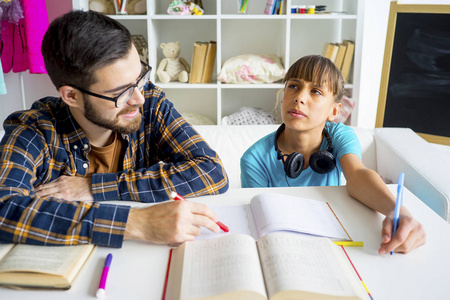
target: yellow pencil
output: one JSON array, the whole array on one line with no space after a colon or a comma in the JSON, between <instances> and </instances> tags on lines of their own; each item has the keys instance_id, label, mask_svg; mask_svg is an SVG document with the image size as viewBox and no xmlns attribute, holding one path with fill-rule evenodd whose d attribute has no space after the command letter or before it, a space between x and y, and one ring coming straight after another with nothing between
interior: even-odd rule
<instances>
[{"instance_id":1,"label":"yellow pencil","mask_svg":"<svg viewBox=\"0 0 450 300\"><path fill-rule=\"evenodd\" d=\"M339 246L345 246L358 247L362 247L363 245L363 241L334 241L335 244Z\"/></svg>"}]
</instances>

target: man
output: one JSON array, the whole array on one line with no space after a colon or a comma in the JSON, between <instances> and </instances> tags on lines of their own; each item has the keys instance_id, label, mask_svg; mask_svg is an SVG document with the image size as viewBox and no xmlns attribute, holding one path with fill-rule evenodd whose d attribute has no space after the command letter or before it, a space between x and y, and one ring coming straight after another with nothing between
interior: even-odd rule
<instances>
[{"instance_id":1,"label":"man","mask_svg":"<svg viewBox=\"0 0 450 300\"><path fill-rule=\"evenodd\" d=\"M43 39L42 51L49 76L59 92L60 98L48 97L35 102L30 110L13 113L4 123L5 135L0 145L0 241L7 242L52 245L67 245L89 243L120 248L124 239L138 239L159 243L177 243L194 239L200 232L199 225L219 233L216 215L205 206L185 201L170 202L139 209L100 203L105 200L123 200L152 203L168 200L171 190L188 197L224 193L228 188L227 176L218 156L179 114L160 89L148 81L151 67L141 61L127 29L115 20L94 12L73 11L51 23Z\"/></svg>"}]
</instances>

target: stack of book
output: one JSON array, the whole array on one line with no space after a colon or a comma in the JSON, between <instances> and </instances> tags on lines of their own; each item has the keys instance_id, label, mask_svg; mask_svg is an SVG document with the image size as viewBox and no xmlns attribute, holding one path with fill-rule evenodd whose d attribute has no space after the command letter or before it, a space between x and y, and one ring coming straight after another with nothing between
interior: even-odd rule
<instances>
[{"instance_id":1,"label":"stack of book","mask_svg":"<svg viewBox=\"0 0 450 300\"><path fill-rule=\"evenodd\" d=\"M353 60L354 51L355 45L353 41L345 40L341 43L325 43L322 53L322 55L330 59L342 73L345 82L347 83L351 65Z\"/></svg>"},{"instance_id":2,"label":"stack of book","mask_svg":"<svg viewBox=\"0 0 450 300\"><path fill-rule=\"evenodd\" d=\"M191 71L190 76L189 83L209 83L211 82L215 59L217 46L215 41L208 42L195 42L193 52L191 64Z\"/></svg>"},{"instance_id":3,"label":"stack of book","mask_svg":"<svg viewBox=\"0 0 450 300\"><path fill-rule=\"evenodd\" d=\"M266 6L265 7L264 14L269 15L281 15L283 10L283 7L285 0L267 0Z\"/></svg>"}]
</instances>

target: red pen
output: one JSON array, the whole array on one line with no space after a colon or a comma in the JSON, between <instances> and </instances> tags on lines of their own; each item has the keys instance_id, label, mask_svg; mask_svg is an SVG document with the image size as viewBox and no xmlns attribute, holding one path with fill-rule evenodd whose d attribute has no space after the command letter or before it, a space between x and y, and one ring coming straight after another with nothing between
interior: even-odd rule
<instances>
[{"instance_id":1,"label":"red pen","mask_svg":"<svg viewBox=\"0 0 450 300\"><path fill-rule=\"evenodd\" d=\"M170 195L171 198L175 200L182 200L187 201L186 199L174 191L172 191ZM215 223L225 232L229 232L229 228L225 225L219 221Z\"/></svg>"}]
</instances>

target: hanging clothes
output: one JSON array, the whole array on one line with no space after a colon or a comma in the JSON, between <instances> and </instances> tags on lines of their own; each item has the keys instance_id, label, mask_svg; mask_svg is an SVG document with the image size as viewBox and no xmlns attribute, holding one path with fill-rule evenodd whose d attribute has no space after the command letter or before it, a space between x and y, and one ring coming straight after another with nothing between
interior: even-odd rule
<instances>
[{"instance_id":1,"label":"hanging clothes","mask_svg":"<svg viewBox=\"0 0 450 300\"><path fill-rule=\"evenodd\" d=\"M17 24L4 20L1 24L2 46L1 61L4 73L12 72L22 72L29 69L30 73L46 73L44 62L41 52L41 46L43 37L48 27L48 17L45 0L12 0L15 1L21 1L24 18L20 19Z\"/></svg>"},{"instance_id":2,"label":"hanging clothes","mask_svg":"<svg viewBox=\"0 0 450 300\"><path fill-rule=\"evenodd\" d=\"M23 18L23 11L21 2L18 0L0 0L0 19L1 21L5 20L11 23L17 24L19 20Z\"/></svg>"},{"instance_id":3,"label":"hanging clothes","mask_svg":"<svg viewBox=\"0 0 450 300\"><path fill-rule=\"evenodd\" d=\"M5 94L7 93L6 86L4 80L2 65L0 62L0 95Z\"/></svg>"},{"instance_id":4,"label":"hanging clothes","mask_svg":"<svg viewBox=\"0 0 450 300\"><path fill-rule=\"evenodd\" d=\"M28 60L28 55L25 42L24 19L21 19L17 25L4 21L3 21L1 25L2 29L2 40L3 46L1 58L1 62L3 67L3 72L6 73L10 72L12 70L14 73L26 71L28 68L29 63Z\"/></svg>"}]
</instances>

